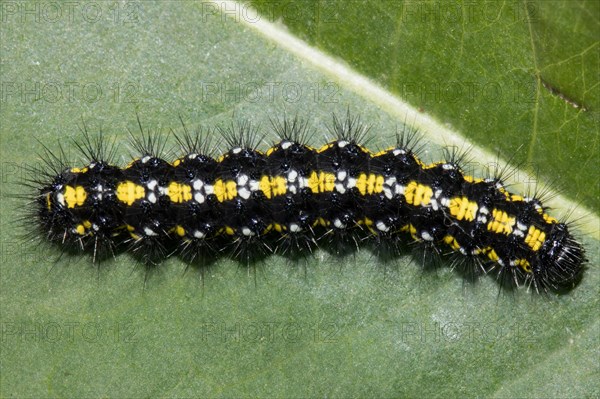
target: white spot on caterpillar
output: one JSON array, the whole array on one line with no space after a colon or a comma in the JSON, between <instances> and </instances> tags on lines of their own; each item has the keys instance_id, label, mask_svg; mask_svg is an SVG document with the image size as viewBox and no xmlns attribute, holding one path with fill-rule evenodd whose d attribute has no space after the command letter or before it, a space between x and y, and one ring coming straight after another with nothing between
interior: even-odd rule
<instances>
[{"instance_id":1,"label":"white spot on caterpillar","mask_svg":"<svg viewBox=\"0 0 600 399\"><path fill-rule=\"evenodd\" d=\"M151 157L147 155L145 156L141 159L142 164L143 163L147 163L151 158Z\"/></svg>"},{"instance_id":2,"label":"white spot on caterpillar","mask_svg":"<svg viewBox=\"0 0 600 399\"><path fill-rule=\"evenodd\" d=\"M193 187L193 188L195 191L199 191L202 187L204 184L202 180L196 179L192 181Z\"/></svg>"},{"instance_id":3,"label":"white spot on caterpillar","mask_svg":"<svg viewBox=\"0 0 600 399\"><path fill-rule=\"evenodd\" d=\"M204 189L205 194L207 195L214 194L214 187L211 185L206 185Z\"/></svg>"},{"instance_id":4,"label":"white spot on caterpillar","mask_svg":"<svg viewBox=\"0 0 600 399\"><path fill-rule=\"evenodd\" d=\"M489 211L487 207L483 206L482 205L479 209L479 213L487 215L489 215Z\"/></svg>"},{"instance_id":5,"label":"white spot on caterpillar","mask_svg":"<svg viewBox=\"0 0 600 399\"><path fill-rule=\"evenodd\" d=\"M283 141L280 145L280 146L283 150L287 150L289 148L293 145L293 143L289 141Z\"/></svg>"},{"instance_id":6,"label":"white spot on caterpillar","mask_svg":"<svg viewBox=\"0 0 600 399\"><path fill-rule=\"evenodd\" d=\"M243 187L239 189L238 188L237 192L241 198L246 199L246 200L250 198L251 194L251 190L250 192L246 187Z\"/></svg>"},{"instance_id":7,"label":"white spot on caterpillar","mask_svg":"<svg viewBox=\"0 0 600 399\"><path fill-rule=\"evenodd\" d=\"M234 154L238 154L242 152L242 148L240 147L235 147L230 151Z\"/></svg>"},{"instance_id":8,"label":"white spot on caterpillar","mask_svg":"<svg viewBox=\"0 0 600 399\"><path fill-rule=\"evenodd\" d=\"M421 234L421 238L426 241L431 241L435 240L433 238L428 231L422 231Z\"/></svg>"},{"instance_id":9,"label":"white spot on caterpillar","mask_svg":"<svg viewBox=\"0 0 600 399\"><path fill-rule=\"evenodd\" d=\"M388 226L382 221L378 221L376 224L377 229L380 231L387 232L390 230L389 226Z\"/></svg>"},{"instance_id":10,"label":"white spot on caterpillar","mask_svg":"<svg viewBox=\"0 0 600 399\"><path fill-rule=\"evenodd\" d=\"M242 227L241 231L244 236L254 236L255 234L250 228L246 227Z\"/></svg>"},{"instance_id":11,"label":"white spot on caterpillar","mask_svg":"<svg viewBox=\"0 0 600 399\"><path fill-rule=\"evenodd\" d=\"M155 196L154 192L150 192L147 197L148 201L153 204L156 203L157 199L156 194Z\"/></svg>"},{"instance_id":12,"label":"white spot on caterpillar","mask_svg":"<svg viewBox=\"0 0 600 399\"><path fill-rule=\"evenodd\" d=\"M158 181L156 180L152 180L148 182L146 186L150 191L154 191L157 185L158 185Z\"/></svg>"},{"instance_id":13,"label":"white spot on caterpillar","mask_svg":"<svg viewBox=\"0 0 600 399\"><path fill-rule=\"evenodd\" d=\"M339 219L335 219L333 224L334 224L335 227L339 229L344 229L346 228L346 224L342 223L343 222Z\"/></svg>"},{"instance_id":14,"label":"white spot on caterpillar","mask_svg":"<svg viewBox=\"0 0 600 399\"><path fill-rule=\"evenodd\" d=\"M335 186L337 192L341 194L345 194L346 190L346 189L343 184L344 183L336 183Z\"/></svg>"},{"instance_id":15,"label":"white spot on caterpillar","mask_svg":"<svg viewBox=\"0 0 600 399\"><path fill-rule=\"evenodd\" d=\"M356 182L357 182L356 178L350 177L348 179L346 188L349 189L356 187Z\"/></svg>"},{"instance_id":16,"label":"white spot on caterpillar","mask_svg":"<svg viewBox=\"0 0 600 399\"><path fill-rule=\"evenodd\" d=\"M199 155L195 153L192 153L188 155L187 158L190 159L194 159Z\"/></svg>"},{"instance_id":17,"label":"white spot on caterpillar","mask_svg":"<svg viewBox=\"0 0 600 399\"><path fill-rule=\"evenodd\" d=\"M299 177L298 182L298 187L301 189L307 187L308 187L308 179L304 177Z\"/></svg>"},{"instance_id":18,"label":"white spot on caterpillar","mask_svg":"<svg viewBox=\"0 0 600 399\"><path fill-rule=\"evenodd\" d=\"M342 170L337 173L337 180L342 181L344 181L345 180L347 176L347 172Z\"/></svg>"},{"instance_id":19,"label":"white spot on caterpillar","mask_svg":"<svg viewBox=\"0 0 600 399\"><path fill-rule=\"evenodd\" d=\"M302 230L300 226L297 224L293 223L289 225L289 231L293 233L296 233L301 231Z\"/></svg>"},{"instance_id":20,"label":"white spot on caterpillar","mask_svg":"<svg viewBox=\"0 0 600 399\"><path fill-rule=\"evenodd\" d=\"M144 227L144 234L147 236L157 236L158 234L148 227Z\"/></svg>"},{"instance_id":21,"label":"white spot on caterpillar","mask_svg":"<svg viewBox=\"0 0 600 399\"><path fill-rule=\"evenodd\" d=\"M57 200L60 205L64 206L65 204L64 194L60 193L59 192L56 196Z\"/></svg>"},{"instance_id":22,"label":"white spot on caterpillar","mask_svg":"<svg viewBox=\"0 0 600 399\"><path fill-rule=\"evenodd\" d=\"M392 150L394 151L392 152L394 156L402 155L406 154L406 151L402 149L394 149L396 150Z\"/></svg>"},{"instance_id":23,"label":"white spot on caterpillar","mask_svg":"<svg viewBox=\"0 0 600 399\"><path fill-rule=\"evenodd\" d=\"M260 190L260 186L258 181L254 180L250 180L249 184L248 185L250 189L251 192L255 192Z\"/></svg>"},{"instance_id":24,"label":"white spot on caterpillar","mask_svg":"<svg viewBox=\"0 0 600 399\"><path fill-rule=\"evenodd\" d=\"M238 176L237 181L238 186L244 186L248 183L249 179L249 176L244 174Z\"/></svg>"},{"instance_id":25,"label":"white spot on caterpillar","mask_svg":"<svg viewBox=\"0 0 600 399\"><path fill-rule=\"evenodd\" d=\"M193 236L198 239L203 239L205 237L205 233L202 232L198 230L196 230L193 232Z\"/></svg>"},{"instance_id":26,"label":"white spot on caterpillar","mask_svg":"<svg viewBox=\"0 0 600 399\"><path fill-rule=\"evenodd\" d=\"M349 144L347 141L342 140L338 142L338 146L339 148L343 148Z\"/></svg>"},{"instance_id":27,"label":"white spot on caterpillar","mask_svg":"<svg viewBox=\"0 0 600 399\"><path fill-rule=\"evenodd\" d=\"M290 170L288 174L288 182L293 183L295 182L298 176L298 172L295 170Z\"/></svg>"},{"instance_id":28,"label":"white spot on caterpillar","mask_svg":"<svg viewBox=\"0 0 600 399\"><path fill-rule=\"evenodd\" d=\"M442 167L445 170L451 170L455 169L454 165L446 163L447 164L443 164Z\"/></svg>"},{"instance_id":29,"label":"white spot on caterpillar","mask_svg":"<svg viewBox=\"0 0 600 399\"><path fill-rule=\"evenodd\" d=\"M205 199L205 197L200 193L198 192L194 194L194 199L197 203L201 204L204 203Z\"/></svg>"},{"instance_id":30,"label":"white spot on caterpillar","mask_svg":"<svg viewBox=\"0 0 600 399\"><path fill-rule=\"evenodd\" d=\"M384 186L383 189L384 194L386 198L391 199L393 198L393 194L392 190L388 187Z\"/></svg>"}]
</instances>

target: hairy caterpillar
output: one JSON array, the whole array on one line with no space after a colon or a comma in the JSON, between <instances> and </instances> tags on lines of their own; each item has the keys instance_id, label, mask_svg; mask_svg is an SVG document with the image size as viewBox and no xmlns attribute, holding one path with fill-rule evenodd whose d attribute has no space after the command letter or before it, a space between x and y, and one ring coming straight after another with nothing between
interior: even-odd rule
<instances>
[{"instance_id":1,"label":"hairy caterpillar","mask_svg":"<svg viewBox=\"0 0 600 399\"><path fill-rule=\"evenodd\" d=\"M90 163L81 167L68 168L64 158L46 149L46 170L29 183L37 191L30 216L36 221L40 235L61 245L93 252L94 259L124 245L143 256L145 263L156 263L173 253L179 253L189 261L198 261L206 253L218 254L223 248L232 248L235 256L249 262L254 254L310 252L316 245L328 245L335 241L394 245L405 237L436 253L450 253L475 268L485 271L494 270L520 285L533 286L536 291L559 290L573 286L581 275L585 261L584 249L572 236L568 226L549 215L539 198L510 193L504 186L499 175L483 178L470 177L461 170L460 158L452 155L444 161L426 164L416 154L414 134L399 134L395 146L374 153L360 144L366 129L354 118L339 119L334 116L332 131L337 138L317 149L306 145L306 125L296 120L273 123L280 141L264 152L254 146L255 131L247 124L221 130L230 149L216 158L210 155L209 147L201 134L190 134L187 130L177 138L184 154L170 162L161 158L164 141L143 131L134 144L140 155L123 168L112 163L114 148L106 145L100 135L95 141L88 136L78 147Z\"/></svg>"}]
</instances>

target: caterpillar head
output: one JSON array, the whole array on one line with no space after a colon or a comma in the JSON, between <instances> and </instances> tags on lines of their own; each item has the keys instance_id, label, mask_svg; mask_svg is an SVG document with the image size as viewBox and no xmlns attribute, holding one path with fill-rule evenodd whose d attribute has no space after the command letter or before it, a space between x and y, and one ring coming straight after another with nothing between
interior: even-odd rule
<instances>
[{"instance_id":1,"label":"caterpillar head","mask_svg":"<svg viewBox=\"0 0 600 399\"><path fill-rule=\"evenodd\" d=\"M554 290L560 290L572 288L579 280L584 269L585 255L582 245L576 241L570 233L567 224L563 223L557 223L552 226L547 238L540 250L539 261L532 271L543 288L550 288Z\"/></svg>"}]
</instances>

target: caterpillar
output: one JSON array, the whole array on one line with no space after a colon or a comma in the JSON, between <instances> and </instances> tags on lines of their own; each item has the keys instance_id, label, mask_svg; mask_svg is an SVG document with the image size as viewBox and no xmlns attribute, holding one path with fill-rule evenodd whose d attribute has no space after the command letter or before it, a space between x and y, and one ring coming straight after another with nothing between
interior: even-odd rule
<instances>
[{"instance_id":1,"label":"caterpillar","mask_svg":"<svg viewBox=\"0 0 600 399\"><path fill-rule=\"evenodd\" d=\"M66 248L75 248L93 253L94 260L123 246L142 256L145 263L157 264L165 257L178 253L190 261L202 260L205 253L218 254L225 248L232 248L236 258L252 261L252 254L291 253L308 254L317 246L327 246L337 242L349 242L357 246L367 242L376 246L405 241L412 242L434 253L448 255L485 273L494 270L519 286L533 287L537 292L558 291L573 287L581 276L586 260L583 247L572 235L568 224L549 215L540 198L512 193L503 185L501 173L478 179L463 172L460 156L453 153L440 162L426 163L421 160L415 132L397 134L395 146L375 152L360 144L368 130L359 120L348 115L344 120L334 116L331 131L336 138L318 149L306 144L307 124L296 119L272 123L280 140L264 152L255 145L256 131L247 123L220 130L230 149L217 157L212 154L205 134L187 132L175 136L184 154L169 161L160 157L165 144L158 136L145 132L138 118L141 135L131 141L140 155L122 168L113 163L115 145L107 145L100 134L95 140L86 133L84 141L75 145L89 162L84 166L68 167L62 149L57 155L44 146L45 169L28 182L36 190L28 220L35 220L39 235Z\"/></svg>"}]
</instances>

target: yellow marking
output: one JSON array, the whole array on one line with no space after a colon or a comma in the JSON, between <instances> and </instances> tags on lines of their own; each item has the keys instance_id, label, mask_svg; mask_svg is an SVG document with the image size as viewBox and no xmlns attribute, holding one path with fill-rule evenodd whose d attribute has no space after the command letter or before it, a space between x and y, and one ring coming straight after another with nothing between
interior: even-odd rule
<instances>
[{"instance_id":1,"label":"yellow marking","mask_svg":"<svg viewBox=\"0 0 600 399\"><path fill-rule=\"evenodd\" d=\"M524 200L524 199L521 195L515 194L511 194L509 200L512 202L523 202Z\"/></svg>"},{"instance_id":2,"label":"yellow marking","mask_svg":"<svg viewBox=\"0 0 600 399\"><path fill-rule=\"evenodd\" d=\"M487 247L483 249L483 251L486 255L487 253L488 258L493 261L496 262L499 260L499 257L493 248L489 247Z\"/></svg>"},{"instance_id":3,"label":"yellow marking","mask_svg":"<svg viewBox=\"0 0 600 399\"><path fill-rule=\"evenodd\" d=\"M46 194L46 201L47 209L50 210L51 210L52 205L51 200L51 193L47 193L49 194Z\"/></svg>"},{"instance_id":4,"label":"yellow marking","mask_svg":"<svg viewBox=\"0 0 600 399\"><path fill-rule=\"evenodd\" d=\"M330 192L334 190L335 184L335 175L331 173L313 171L310 175L308 181L308 185L313 193L319 193Z\"/></svg>"},{"instance_id":5,"label":"yellow marking","mask_svg":"<svg viewBox=\"0 0 600 399\"><path fill-rule=\"evenodd\" d=\"M222 154L222 155L218 157L216 161L219 163L223 161L227 156L229 154Z\"/></svg>"},{"instance_id":6,"label":"yellow marking","mask_svg":"<svg viewBox=\"0 0 600 399\"><path fill-rule=\"evenodd\" d=\"M445 163L446 162L433 162L435 163L427 164L422 164L422 167L425 169L430 169L438 166Z\"/></svg>"},{"instance_id":7,"label":"yellow marking","mask_svg":"<svg viewBox=\"0 0 600 399\"><path fill-rule=\"evenodd\" d=\"M286 226L284 226L278 223L272 223L271 225L270 223L264 231L263 234L265 234L274 229L276 231L280 233L285 231L286 230L287 230Z\"/></svg>"},{"instance_id":8,"label":"yellow marking","mask_svg":"<svg viewBox=\"0 0 600 399\"><path fill-rule=\"evenodd\" d=\"M407 203L416 206L426 206L430 204L430 200L433 192L430 186L419 184L415 181L411 181L406 187L404 195Z\"/></svg>"},{"instance_id":9,"label":"yellow marking","mask_svg":"<svg viewBox=\"0 0 600 399\"><path fill-rule=\"evenodd\" d=\"M329 143L324 145L317 150L318 153L321 153L329 149L333 146L333 143Z\"/></svg>"},{"instance_id":10,"label":"yellow marking","mask_svg":"<svg viewBox=\"0 0 600 399\"><path fill-rule=\"evenodd\" d=\"M532 225L529 228L528 233L525 239L525 243L532 248L533 251L538 251L544 242L545 240L546 234Z\"/></svg>"},{"instance_id":11,"label":"yellow marking","mask_svg":"<svg viewBox=\"0 0 600 399\"><path fill-rule=\"evenodd\" d=\"M367 175L361 172L356 182L356 186L361 194L364 195L378 193L382 192L383 190L384 177L381 175L371 174Z\"/></svg>"},{"instance_id":12,"label":"yellow marking","mask_svg":"<svg viewBox=\"0 0 600 399\"><path fill-rule=\"evenodd\" d=\"M367 228L372 234L377 235L378 235L378 232L372 227L374 223L373 220L372 220L368 218L364 218L364 219L358 221L358 225L363 225L367 227Z\"/></svg>"},{"instance_id":13,"label":"yellow marking","mask_svg":"<svg viewBox=\"0 0 600 399\"><path fill-rule=\"evenodd\" d=\"M145 190L143 186L134 183L130 180L123 182L119 183L116 190L118 200L125 203L130 206L137 200L145 197Z\"/></svg>"},{"instance_id":14,"label":"yellow marking","mask_svg":"<svg viewBox=\"0 0 600 399\"><path fill-rule=\"evenodd\" d=\"M77 186L73 187L69 185L65 186L64 197L68 208L73 208L76 206L81 206L85 201L87 197L87 193L83 186Z\"/></svg>"},{"instance_id":15,"label":"yellow marking","mask_svg":"<svg viewBox=\"0 0 600 399\"><path fill-rule=\"evenodd\" d=\"M214 193L217 197L218 201L221 202L234 199L237 195L237 186L236 182L232 180L224 181L220 179L217 179L214 184Z\"/></svg>"},{"instance_id":16,"label":"yellow marking","mask_svg":"<svg viewBox=\"0 0 600 399\"><path fill-rule=\"evenodd\" d=\"M454 250L458 250L460 249L460 245L458 242L454 237L450 235L446 235L444 238L444 242L448 245Z\"/></svg>"},{"instance_id":17,"label":"yellow marking","mask_svg":"<svg viewBox=\"0 0 600 399\"><path fill-rule=\"evenodd\" d=\"M168 187L168 195L171 201L175 203L181 203L189 201L192 199L192 193L191 186L186 184L175 182L171 182Z\"/></svg>"},{"instance_id":18,"label":"yellow marking","mask_svg":"<svg viewBox=\"0 0 600 399\"><path fill-rule=\"evenodd\" d=\"M176 159L176 160L172 162L172 165L175 167L179 166L181 163L182 162L181 159Z\"/></svg>"},{"instance_id":19,"label":"yellow marking","mask_svg":"<svg viewBox=\"0 0 600 399\"><path fill-rule=\"evenodd\" d=\"M389 148L379 151L378 152L371 155L373 157L383 156L384 155L396 149L396 147L389 147Z\"/></svg>"},{"instance_id":20,"label":"yellow marking","mask_svg":"<svg viewBox=\"0 0 600 399\"><path fill-rule=\"evenodd\" d=\"M270 156L277 148L278 147L270 147L266 152L266 156Z\"/></svg>"},{"instance_id":21,"label":"yellow marking","mask_svg":"<svg viewBox=\"0 0 600 399\"><path fill-rule=\"evenodd\" d=\"M91 228L92 225L90 221L88 220L84 220L80 225L79 223L76 227L76 230L77 234L81 235L85 235L87 231Z\"/></svg>"},{"instance_id":22,"label":"yellow marking","mask_svg":"<svg viewBox=\"0 0 600 399\"><path fill-rule=\"evenodd\" d=\"M88 167L87 166L82 168L75 167L70 170L73 173L85 173L89 171Z\"/></svg>"},{"instance_id":23,"label":"yellow marking","mask_svg":"<svg viewBox=\"0 0 600 399\"><path fill-rule=\"evenodd\" d=\"M229 226L225 226L225 233L228 235L233 235L235 234L235 230L231 227Z\"/></svg>"},{"instance_id":24,"label":"yellow marking","mask_svg":"<svg viewBox=\"0 0 600 399\"><path fill-rule=\"evenodd\" d=\"M549 224L553 224L558 223L558 220L555 218L545 213L542 214L542 215L545 221Z\"/></svg>"},{"instance_id":25,"label":"yellow marking","mask_svg":"<svg viewBox=\"0 0 600 399\"><path fill-rule=\"evenodd\" d=\"M416 228L411 224L409 224L404 226L399 230L402 232L410 232L410 233L412 237L415 241L421 241L421 239L415 234L417 233Z\"/></svg>"},{"instance_id":26,"label":"yellow marking","mask_svg":"<svg viewBox=\"0 0 600 399\"><path fill-rule=\"evenodd\" d=\"M356 144L359 149L365 153L372 157L373 154L371 150L361 145Z\"/></svg>"},{"instance_id":27,"label":"yellow marking","mask_svg":"<svg viewBox=\"0 0 600 399\"><path fill-rule=\"evenodd\" d=\"M476 202L470 201L464 196L462 197L451 198L449 206L450 214L460 221L461 220L473 221L478 210L478 206Z\"/></svg>"},{"instance_id":28,"label":"yellow marking","mask_svg":"<svg viewBox=\"0 0 600 399\"><path fill-rule=\"evenodd\" d=\"M528 273L532 273L532 269L530 263L525 259L518 259L516 262L516 266L520 267L523 270Z\"/></svg>"},{"instance_id":29,"label":"yellow marking","mask_svg":"<svg viewBox=\"0 0 600 399\"><path fill-rule=\"evenodd\" d=\"M330 222L325 220L324 218L320 217L318 218L317 218L313 224L313 228L314 227L318 225L322 225L320 226L326 227L330 225Z\"/></svg>"},{"instance_id":30,"label":"yellow marking","mask_svg":"<svg viewBox=\"0 0 600 399\"><path fill-rule=\"evenodd\" d=\"M132 232L136 229L134 227L130 225L126 225L126 229L130 232Z\"/></svg>"},{"instance_id":31,"label":"yellow marking","mask_svg":"<svg viewBox=\"0 0 600 399\"><path fill-rule=\"evenodd\" d=\"M178 225L176 225L173 229L173 230L178 236L183 237L185 234L185 230L182 226Z\"/></svg>"},{"instance_id":32,"label":"yellow marking","mask_svg":"<svg viewBox=\"0 0 600 399\"><path fill-rule=\"evenodd\" d=\"M508 201L511 201L511 194L503 187L499 187L498 190L499 191L503 194Z\"/></svg>"},{"instance_id":33,"label":"yellow marking","mask_svg":"<svg viewBox=\"0 0 600 399\"><path fill-rule=\"evenodd\" d=\"M467 176L463 176L463 179L468 182L471 183L479 183L485 181L481 178L474 178L473 176L465 175Z\"/></svg>"},{"instance_id":34,"label":"yellow marking","mask_svg":"<svg viewBox=\"0 0 600 399\"><path fill-rule=\"evenodd\" d=\"M287 190L287 182L285 178L279 176L271 177L266 175L261 178L259 184L259 188L265 195L269 199L276 196L285 194Z\"/></svg>"},{"instance_id":35,"label":"yellow marking","mask_svg":"<svg viewBox=\"0 0 600 399\"><path fill-rule=\"evenodd\" d=\"M493 209L492 215L494 219L487 224L487 230L500 234L510 235L513 230L513 226L516 224L515 217L511 217L504 211L497 209Z\"/></svg>"},{"instance_id":36,"label":"yellow marking","mask_svg":"<svg viewBox=\"0 0 600 399\"><path fill-rule=\"evenodd\" d=\"M140 158L135 158L125 166L125 169L127 169L133 166L139 159Z\"/></svg>"}]
</instances>

